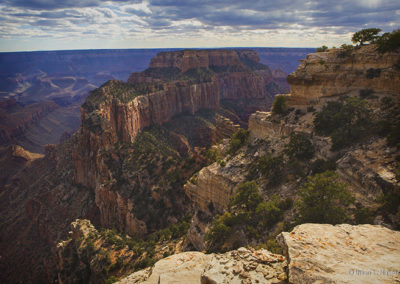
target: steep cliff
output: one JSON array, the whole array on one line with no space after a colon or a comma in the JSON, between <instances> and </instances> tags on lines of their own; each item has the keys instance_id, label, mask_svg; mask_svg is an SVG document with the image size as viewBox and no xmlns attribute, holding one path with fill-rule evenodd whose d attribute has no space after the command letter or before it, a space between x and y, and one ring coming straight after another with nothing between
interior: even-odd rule
<instances>
[{"instance_id":1,"label":"steep cliff","mask_svg":"<svg viewBox=\"0 0 400 284\"><path fill-rule=\"evenodd\" d=\"M394 67L399 57L398 52L393 52L381 53L377 52L375 44L360 48L356 48L352 50L334 49L327 52L320 52L308 55L306 59L301 61L301 63L296 71L288 76L287 80L291 88L291 94L294 100L310 102L318 101L318 99L340 95L358 95L360 91L371 89L379 93L397 94L400 87L400 80L398 74L398 70Z\"/></svg>"},{"instance_id":2,"label":"steep cliff","mask_svg":"<svg viewBox=\"0 0 400 284\"><path fill-rule=\"evenodd\" d=\"M94 190L103 226L114 226L131 234L145 234L148 230L147 225L148 221L139 220L134 212L139 212L135 201L138 196L158 184L168 173L162 166L163 160L169 160L172 154L177 170L182 166L180 160L184 156L193 157L193 147L210 146L218 140L231 135L237 128L229 118L235 118L242 115L248 115L250 109L265 109L271 102L273 94L267 92L266 85L274 81L268 68L260 63L257 54L251 51L219 50L185 51L160 53L152 60L149 68L141 73L133 73L127 83L116 81L110 81L91 93L82 108L82 126L78 137L79 143L74 152L75 178L76 182ZM140 150L135 148L141 139L148 139L145 129L150 129L150 133L161 140L166 139L164 152L161 146L159 154L145 152L139 157L146 157L143 161L148 164L154 154L156 159L161 159L160 170L156 170L159 180L150 181L135 165L129 169L123 168L130 156L139 155ZM219 109L223 100L242 101L247 106L238 113L233 110ZM181 197L169 201L162 192L161 199L164 204L174 204L175 210L186 206ZM115 186L121 183L122 178L136 190L127 194L125 189ZM183 169L183 176L189 175L202 164L196 164L189 170ZM189 115L186 122L181 121L184 115ZM193 127L181 127L193 122ZM174 191L180 197L179 186ZM164 125L158 131L156 125ZM160 186L165 190L169 186ZM140 179L135 181L135 174ZM126 145L121 148L117 145ZM171 167L170 172L175 168Z\"/></svg>"},{"instance_id":3,"label":"steep cliff","mask_svg":"<svg viewBox=\"0 0 400 284\"><path fill-rule=\"evenodd\" d=\"M356 198L351 223L363 222L386 225L390 228L399 228L400 223L399 206L399 145L398 122L400 118L399 82L400 72L396 66L400 56L398 52L378 53L375 46L371 45L347 51L339 49L309 55L294 73L289 76L288 81L291 85L291 94L283 96L282 112L257 112L251 115L249 121L249 140L236 152L229 151L229 142L219 146L222 156L219 161L203 169L185 185L185 190L196 211L187 239L187 246L202 250L208 247L204 238L212 224L225 224L231 233L242 234L243 228L230 219L230 214L235 217L235 209L229 202L236 193L240 184L247 181L255 181L264 200L278 207L279 202L274 202L274 194L283 199L299 200L298 190L307 182L307 177L329 170L334 170ZM268 241L268 236L274 235L285 227L290 228L298 214L298 207L294 206L287 209L278 209L280 217L263 229L263 237L256 237L246 233L245 244ZM227 236L225 246L232 246L232 240ZM211 222L213 215L227 213L213 218L215 223ZM254 225L254 229L261 230L260 225Z\"/></svg>"}]
</instances>

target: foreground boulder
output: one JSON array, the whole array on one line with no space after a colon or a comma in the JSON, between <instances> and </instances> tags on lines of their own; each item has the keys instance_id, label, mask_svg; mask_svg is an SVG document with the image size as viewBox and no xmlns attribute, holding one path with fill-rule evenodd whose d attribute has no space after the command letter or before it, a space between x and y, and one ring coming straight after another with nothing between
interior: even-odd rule
<instances>
[{"instance_id":1,"label":"foreground boulder","mask_svg":"<svg viewBox=\"0 0 400 284\"><path fill-rule=\"evenodd\" d=\"M283 283L286 279L286 261L284 257L280 255L273 254L265 250L256 250L242 248L228 252L224 254L206 254L199 252L186 252L170 256L157 262L153 267L134 273L123 279L119 283L158 283L162 284L171 283L200 283L204 284L221 283Z\"/></svg>"},{"instance_id":2,"label":"foreground boulder","mask_svg":"<svg viewBox=\"0 0 400 284\"><path fill-rule=\"evenodd\" d=\"M361 225L355 226L344 224L335 226L326 224L305 224L297 226L291 233L283 232L278 237L289 263L288 267L289 283L400 283L400 273L399 269L400 257L400 232L391 230L377 225Z\"/></svg>"},{"instance_id":3,"label":"foreground boulder","mask_svg":"<svg viewBox=\"0 0 400 284\"><path fill-rule=\"evenodd\" d=\"M206 254L199 252L187 252L174 255L158 261L153 267L133 273L117 283L199 283L203 284L238 283L292 283L296 284L313 283L396 283L400 282L399 264L400 260L400 232L391 230L378 225L360 225L356 226L345 224L335 226L327 224L303 224L294 228L292 232L284 232L278 235L278 241L283 247L285 256L273 254L263 249L258 250L242 248L222 254Z\"/></svg>"}]
</instances>

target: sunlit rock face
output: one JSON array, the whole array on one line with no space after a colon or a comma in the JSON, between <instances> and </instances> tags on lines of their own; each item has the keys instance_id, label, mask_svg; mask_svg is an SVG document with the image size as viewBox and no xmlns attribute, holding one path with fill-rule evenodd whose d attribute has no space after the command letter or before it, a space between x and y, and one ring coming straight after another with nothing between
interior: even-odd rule
<instances>
[{"instance_id":1,"label":"sunlit rock face","mask_svg":"<svg viewBox=\"0 0 400 284\"><path fill-rule=\"evenodd\" d=\"M357 93L361 90L372 89L376 92L398 93L400 86L400 81L399 72L394 66L400 57L399 52L377 53L375 44L358 48L348 53L342 49L334 49L327 52L319 52L308 55L306 59L302 60L296 71L288 76L287 80L290 85L290 92L294 100L302 100L314 101L323 98L337 95Z\"/></svg>"}]
</instances>

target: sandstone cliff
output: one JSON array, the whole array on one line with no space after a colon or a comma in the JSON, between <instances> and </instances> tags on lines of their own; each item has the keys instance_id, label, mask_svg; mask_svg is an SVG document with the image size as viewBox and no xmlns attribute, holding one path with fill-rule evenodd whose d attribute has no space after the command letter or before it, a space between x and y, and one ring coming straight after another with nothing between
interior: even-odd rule
<instances>
[{"instance_id":1,"label":"sandstone cliff","mask_svg":"<svg viewBox=\"0 0 400 284\"><path fill-rule=\"evenodd\" d=\"M398 75L398 71L394 66L399 58L398 52L378 53L375 45L370 45L348 51L341 49L334 49L327 52L320 52L308 55L306 59L301 61L301 63L296 71L288 76L287 80L291 88L290 92L294 101L314 102L326 97L341 95L351 95L358 94L361 90L373 89L375 92L393 94L397 94L400 87L400 80Z\"/></svg>"},{"instance_id":2,"label":"sandstone cliff","mask_svg":"<svg viewBox=\"0 0 400 284\"><path fill-rule=\"evenodd\" d=\"M251 51L219 50L209 50L205 51L185 51L161 53L153 59L148 69L140 73L133 73L127 83L116 81L110 81L91 93L82 108L82 125L78 137L78 144L74 151L75 182L95 191L95 199L100 211L100 218L103 226L114 227L132 234L144 235L148 230L145 220L138 219L134 196L145 188L149 190L161 181L143 178L143 173L132 174L137 170L116 169L126 161L121 152L116 145L135 144L140 133L146 128L162 125L169 127L168 140L178 152L178 156L190 154L194 146L208 146L220 139L232 134L238 128L228 117L247 117L252 110L265 109L270 105L273 95L267 89L267 85L274 80L268 67L260 64L257 54ZM190 128L184 128L173 120L176 117L195 114L201 110L207 110L211 113L220 112L216 117L213 113L210 123L205 120L196 123L197 133ZM222 113L219 109L227 101L242 102L244 107L239 111L229 108ZM138 189L132 193L126 194L124 189L116 187L122 178L126 179L131 186ZM174 206L180 208L188 205L179 198L172 201L181 204ZM164 168L159 174L159 179L165 179L166 172ZM172 208L170 201L162 197L167 206ZM105 159L104 154L111 155L111 159ZM198 141L197 136L207 134ZM140 176L138 181L133 179L136 175ZM197 164L192 171L202 165ZM185 170L184 176L191 172ZM168 155L161 154L166 160ZM179 186L174 189L179 192Z\"/></svg>"}]
</instances>

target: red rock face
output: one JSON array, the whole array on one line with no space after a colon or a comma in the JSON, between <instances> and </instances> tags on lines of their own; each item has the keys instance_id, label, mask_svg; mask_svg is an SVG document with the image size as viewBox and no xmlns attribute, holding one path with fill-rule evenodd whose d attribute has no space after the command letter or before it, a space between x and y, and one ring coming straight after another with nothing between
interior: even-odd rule
<instances>
[{"instance_id":1,"label":"red rock face","mask_svg":"<svg viewBox=\"0 0 400 284\"><path fill-rule=\"evenodd\" d=\"M186 51L170 52L162 52L152 59L150 64L150 68L176 68L180 69L182 73L185 73L187 70L195 68L207 68L213 66L217 66L240 65L240 60L237 52L233 50L184 50Z\"/></svg>"},{"instance_id":2,"label":"red rock face","mask_svg":"<svg viewBox=\"0 0 400 284\"><path fill-rule=\"evenodd\" d=\"M174 116L185 113L193 114L202 109L218 110L221 100L230 100L234 105L239 101L241 105L235 110L245 122L252 111L269 109L273 96L266 89L267 84L274 81L271 72L267 67L260 64L257 53L250 51L220 50L203 50L201 51L184 51L159 53L151 62L149 69L141 73L133 73L128 82L132 84L147 84L150 91L146 94L137 96L128 101L121 99L120 95L112 92L124 82L110 81L98 90L99 98L103 100L94 107L85 107L81 109L83 122L95 114L101 117L96 130L90 129L84 123L80 130L78 146L74 152L75 178L76 182L94 190L96 204L99 208L101 224L107 227L116 227L131 234L142 234L146 232L146 224L136 219L131 210L134 205L130 200L113 191L106 185L109 180L113 178L100 153L108 149L117 142L133 142L137 134L146 127L153 125L159 125L169 122ZM204 78L187 79L187 70L206 70L211 76ZM169 71L178 73L171 80ZM96 100L89 96L87 103ZM187 146L181 143L183 152ZM161 86L157 89L154 82ZM148 76L152 73L154 77Z\"/></svg>"}]
</instances>

